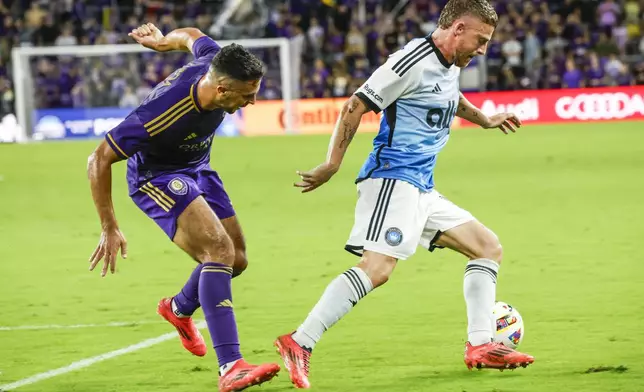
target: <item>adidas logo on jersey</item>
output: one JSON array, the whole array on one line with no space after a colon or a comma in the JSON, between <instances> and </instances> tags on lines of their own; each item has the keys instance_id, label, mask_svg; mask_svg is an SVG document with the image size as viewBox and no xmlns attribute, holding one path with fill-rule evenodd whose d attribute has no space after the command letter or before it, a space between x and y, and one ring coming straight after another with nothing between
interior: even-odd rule
<instances>
[{"instance_id":1,"label":"adidas logo on jersey","mask_svg":"<svg viewBox=\"0 0 644 392\"><path fill-rule=\"evenodd\" d=\"M440 84L435 84L437 85L433 88L432 93L435 93L442 92L442 90L439 85Z\"/></svg>"},{"instance_id":2,"label":"adidas logo on jersey","mask_svg":"<svg viewBox=\"0 0 644 392\"><path fill-rule=\"evenodd\" d=\"M185 141L193 139L197 137L196 133L191 133L191 134L187 136L184 140Z\"/></svg>"}]
</instances>

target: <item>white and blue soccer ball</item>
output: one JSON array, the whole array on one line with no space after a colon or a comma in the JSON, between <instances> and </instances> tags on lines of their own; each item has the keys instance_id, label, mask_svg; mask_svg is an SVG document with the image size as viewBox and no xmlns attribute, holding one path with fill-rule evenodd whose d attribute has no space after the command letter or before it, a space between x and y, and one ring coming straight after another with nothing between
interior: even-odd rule
<instances>
[{"instance_id":1,"label":"white and blue soccer ball","mask_svg":"<svg viewBox=\"0 0 644 392\"><path fill-rule=\"evenodd\" d=\"M495 319L495 324L496 330L494 340L510 348L515 349L523 340L525 333L525 326L521 315L517 309L506 303L500 301L495 303L493 310L493 314Z\"/></svg>"}]
</instances>

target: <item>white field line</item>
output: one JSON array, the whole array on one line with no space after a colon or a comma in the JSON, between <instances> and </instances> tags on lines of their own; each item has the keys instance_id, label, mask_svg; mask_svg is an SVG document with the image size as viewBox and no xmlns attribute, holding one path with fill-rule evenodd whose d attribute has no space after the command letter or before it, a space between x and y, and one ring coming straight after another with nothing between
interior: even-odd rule
<instances>
[{"instance_id":1,"label":"white field line","mask_svg":"<svg viewBox=\"0 0 644 392\"><path fill-rule=\"evenodd\" d=\"M177 337L177 332L170 332L154 338L148 339L132 345L116 350L74 362L67 366L51 370L28 377L9 384L0 385L0 391L9 391L24 386L29 385L54 377L91 366L97 363L126 354L138 351L158 344ZM206 326L205 322L201 322L196 325L200 329Z\"/></svg>"},{"instance_id":2,"label":"white field line","mask_svg":"<svg viewBox=\"0 0 644 392\"><path fill-rule=\"evenodd\" d=\"M86 324L64 325L58 325L54 324L48 325L31 325L9 326L0 326L0 331L29 330L38 330L61 329L95 328L108 327L126 327L149 324L161 324L167 322L160 320L156 321L152 321L147 321L118 322L113 322L101 324Z\"/></svg>"}]
</instances>

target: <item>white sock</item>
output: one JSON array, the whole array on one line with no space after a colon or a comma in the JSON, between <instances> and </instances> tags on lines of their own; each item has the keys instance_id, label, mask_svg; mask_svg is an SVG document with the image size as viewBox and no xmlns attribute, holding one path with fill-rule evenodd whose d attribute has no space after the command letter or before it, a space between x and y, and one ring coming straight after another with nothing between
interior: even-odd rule
<instances>
[{"instance_id":1,"label":"white sock","mask_svg":"<svg viewBox=\"0 0 644 392\"><path fill-rule=\"evenodd\" d=\"M238 360L240 359L233 361L220 366L219 373L222 378L227 372L231 370L231 369Z\"/></svg>"},{"instance_id":2,"label":"white sock","mask_svg":"<svg viewBox=\"0 0 644 392\"><path fill-rule=\"evenodd\" d=\"M186 318L191 316L185 315L183 315L183 314L179 312L178 308L176 305L174 298L171 301L171 308L173 312L177 317L182 318Z\"/></svg>"},{"instance_id":3,"label":"white sock","mask_svg":"<svg viewBox=\"0 0 644 392\"><path fill-rule=\"evenodd\" d=\"M489 259L477 259L469 262L466 267L464 277L464 295L467 307L468 327L468 340L472 346L476 346L491 342L494 335L494 327L495 323L492 312L496 296L496 283L499 264Z\"/></svg>"},{"instance_id":4,"label":"white sock","mask_svg":"<svg viewBox=\"0 0 644 392\"><path fill-rule=\"evenodd\" d=\"M373 289L372 281L363 270L357 267L353 267L337 277L329 284L318 302L311 311L306 319L293 335L293 339L301 346L305 347L312 350L320 339L323 333L337 322L355 306L357 302Z\"/></svg>"}]
</instances>

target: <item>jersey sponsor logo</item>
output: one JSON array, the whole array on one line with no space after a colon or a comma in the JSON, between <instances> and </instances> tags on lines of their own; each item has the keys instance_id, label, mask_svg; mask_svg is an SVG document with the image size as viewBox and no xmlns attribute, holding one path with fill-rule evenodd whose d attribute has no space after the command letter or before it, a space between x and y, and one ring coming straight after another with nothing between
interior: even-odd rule
<instances>
[{"instance_id":1,"label":"jersey sponsor logo","mask_svg":"<svg viewBox=\"0 0 644 392\"><path fill-rule=\"evenodd\" d=\"M178 147L185 152L196 152L208 149L211 145L212 140L214 136L214 134L210 136L205 140L197 143L179 145Z\"/></svg>"},{"instance_id":2,"label":"jersey sponsor logo","mask_svg":"<svg viewBox=\"0 0 644 392\"><path fill-rule=\"evenodd\" d=\"M630 95L620 92L615 93L610 93L582 94L575 96L566 96L559 98L555 104L555 110L557 115L563 119L592 120L602 120L621 119L632 116L636 114L644 115L644 98L639 94Z\"/></svg>"},{"instance_id":3,"label":"jersey sponsor logo","mask_svg":"<svg viewBox=\"0 0 644 392\"><path fill-rule=\"evenodd\" d=\"M177 195L183 195L187 194L188 190L188 187L184 180L180 178L174 178L168 183L168 187L171 192Z\"/></svg>"},{"instance_id":4,"label":"jersey sponsor logo","mask_svg":"<svg viewBox=\"0 0 644 392\"><path fill-rule=\"evenodd\" d=\"M486 99L481 106L481 110L484 114L489 116L501 113L508 112L516 113L522 121L539 120L539 100L536 98L526 98L515 104L511 103L507 104L496 104L492 99Z\"/></svg>"},{"instance_id":5,"label":"jersey sponsor logo","mask_svg":"<svg viewBox=\"0 0 644 392\"><path fill-rule=\"evenodd\" d=\"M385 233L385 240L388 245L393 246L397 246L401 244L403 240L403 234L401 230L395 227L390 227Z\"/></svg>"},{"instance_id":6,"label":"jersey sponsor logo","mask_svg":"<svg viewBox=\"0 0 644 392\"><path fill-rule=\"evenodd\" d=\"M365 84L364 89L364 90L367 94L367 95L371 96L377 101L381 103L383 103L383 98L375 92L375 90L371 88L368 84Z\"/></svg>"},{"instance_id":7,"label":"jersey sponsor logo","mask_svg":"<svg viewBox=\"0 0 644 392\"><path fill-rule=\"evenodd\" d=\"M428 111L427 115L426 120L430 128L435 129L441 130L449 127L456 113L457 107L457 103L454 101L448 101L448 108L433 108Z\"/></svg>"}]
</instances>

